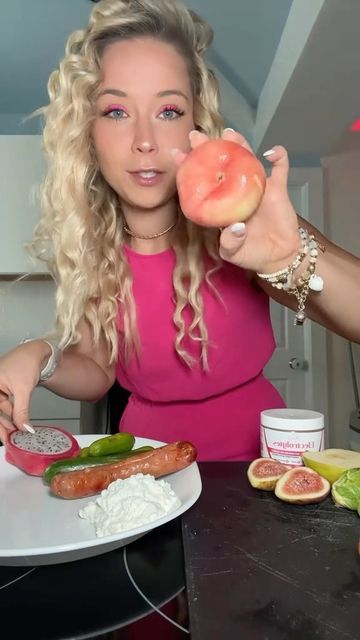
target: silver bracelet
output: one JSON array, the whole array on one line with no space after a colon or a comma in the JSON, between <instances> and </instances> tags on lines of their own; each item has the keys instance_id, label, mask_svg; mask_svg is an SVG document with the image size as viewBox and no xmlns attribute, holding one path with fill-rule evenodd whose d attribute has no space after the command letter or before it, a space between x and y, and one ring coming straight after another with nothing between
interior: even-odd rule
<instances>
[{"instance_id":1,"label":"silver bracelet","mask_svg":"<svg viewBox=\"0 0 360 640\"><path fill-rule=\"evenodd\" d=\"M45 366L41 369L38 384L40 384L50 378L54 373L59 363L61 354L61 350L58 345L57 341L51 339L45 338L28 338L21 341L24 343L33 341L38 340L42 341L49 345L51 353Z\"/></svg>"}]
</instances>

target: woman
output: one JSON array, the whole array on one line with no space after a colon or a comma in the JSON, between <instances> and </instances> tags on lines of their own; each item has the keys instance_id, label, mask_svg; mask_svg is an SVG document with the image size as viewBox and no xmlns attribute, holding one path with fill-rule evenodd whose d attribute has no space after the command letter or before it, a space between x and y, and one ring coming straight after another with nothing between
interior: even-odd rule
<instances>
[{"instance_id":1,"label":"woman","mask_svg":"<svg viewBox=\"0 0 360 640\"><path fill-rule=\"evenodd\" d=\"M0 425L2 441L12 428L27 429L30 393L39 382L54 392L68 398L93 401L102 397L116 380L132 393L119 428L141 436L167 441L189 438L197 447L200 459L250 459L259 455L259 416L261 409L283 406L283 400L261 372L275 349L270 321L268 294L297 309L299 323L306 303L306 314L323 325L358 338L360 325L348 317L344 320L339 300L351 298L359 262L315 233L316 239L310 238L304 229L299 237L299 221L287 195L287 152L280 146L266 154L273 167L261 204L245 226L239 223L223 230L199 228L184 217L179 207L176 188L176 169L188 152L209 137L220 136L247 145L240 134L224 128L218 109L218 84L202 58L213 37L211 28L183 5L169 0L104 0L94 7L87 30L75 32L68 41L65 58L49 80L50 105L45 109L44 145L49 157L49 170L43 192L43 215L34 235L33 252L48 263L57 284L57 328L62 353L50 342L39 339L22 344L3 356L0 362L0 387L2 394ZM323 291L315 293L308 288L314 267L325 283ZM317 243L326 245L324 254Z\"/></svg>"}]
</instances>

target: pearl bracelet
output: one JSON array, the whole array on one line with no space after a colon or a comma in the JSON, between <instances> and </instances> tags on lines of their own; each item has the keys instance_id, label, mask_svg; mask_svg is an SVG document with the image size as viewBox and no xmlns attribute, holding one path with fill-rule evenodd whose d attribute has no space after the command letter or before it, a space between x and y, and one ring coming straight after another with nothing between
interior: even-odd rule
<instances>
[{"instance_id":1,"label":"pearl bracelet","mask_svg":"<svg viewBox=\"0 0 360 640\"><path fill-rule=\"evenodd\" d=\"M305 318L305 305L310 289L318 292L322 291L324 284L323 279L315 273L316 266L319 250L325 251L325 248L317 242L314 236L309 234L306 229L300 228L298 229L302 246L294 261L285 268L276 272L267 274L263 273L257 273L258 277L262 279L278 290L283 290L296 297L298 305L294 320L294 325L303 325ZM302 263L305 258L309 253L309 264L303 273L296 280L294 277L294 272Z\"/></svg>"}]
</instances>

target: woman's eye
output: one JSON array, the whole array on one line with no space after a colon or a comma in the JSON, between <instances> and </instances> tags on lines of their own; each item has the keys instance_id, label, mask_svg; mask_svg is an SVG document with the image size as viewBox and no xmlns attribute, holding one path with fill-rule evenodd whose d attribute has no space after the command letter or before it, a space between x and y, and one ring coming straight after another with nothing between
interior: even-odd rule
<instances>
[{"instance_id":1,"label":"woman's eye","mask_svg":"<svg viewBox=\"0 0 360 640\"><path fill-rule=\"evenodd\" d=\"M111 109L104 112L105 116L113 119L118 120L124 119L128 117L128 114L122 109L117 109L119 108L115 109Z\"/></svg>"},{"instance_id":2,"label":"woman's eye","mask_svg":"<svg viewBox=\"0 0 360 640\"><path fill-rule=\"evenodd\" d=\"M164 119L165 120L171 120L176 119L184 114L184 112L176 108L165 108L160 114L160 118Z\"/></svg>"}]
</instances>

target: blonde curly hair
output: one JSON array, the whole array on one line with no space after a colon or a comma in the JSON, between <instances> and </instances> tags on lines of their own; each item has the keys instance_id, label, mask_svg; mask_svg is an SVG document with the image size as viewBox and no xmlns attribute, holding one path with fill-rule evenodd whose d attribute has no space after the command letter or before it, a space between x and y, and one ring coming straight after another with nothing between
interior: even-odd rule
<instances>
[{"instance_id":1,"label":"blonde curly hair","mask_svg":"<svg viewBox=\"0 0 360 640\"><path fill-rule=\"evenodd\" d=\"M213 32L210 26L176 0L102 0L93 8L87 29L75 31L68 39L64 57L59 66L51 75L48 82L49 104L38 111L44 116L43 143L48 160L48 169L42 191L42 216L35 230L30 249L33 255L46 262L57 285L56 300L56 328L62 348L79 342L79 321L85 317L92 329L94 345L104 336L108 345L112 362L120 355L127 361L135 351L139 355L140 349L130 268L123 250L124 244L123 217L117 195L103 178L98 166L91 135L95 103L101 80L101 58L105 48L113 42L137 37L153 37L173 45L186 60L194 98L194 121L197 128L213 138L221 134L223 123L218 104L218 85L213 73L206 65L203 55L212 40ZM203 305L200 287L204 279L210 284L211 274L219 268L218 245L218 231L198 227L181 215L171 240L177 260L173 275L175 306L173 319L177 330L174 347L182 360L191 367L193 360L182 344L187 334L195 341L200 341L202 365L207 370L208 333L203 315ZM119 304L123 314L122 354L120 354L118 328L116 320ZM190 326L186 327L183 315L185 307L192 313ZM209 268L204 266L204 254L211 258Z\"/></svg>"}]
</instances>

